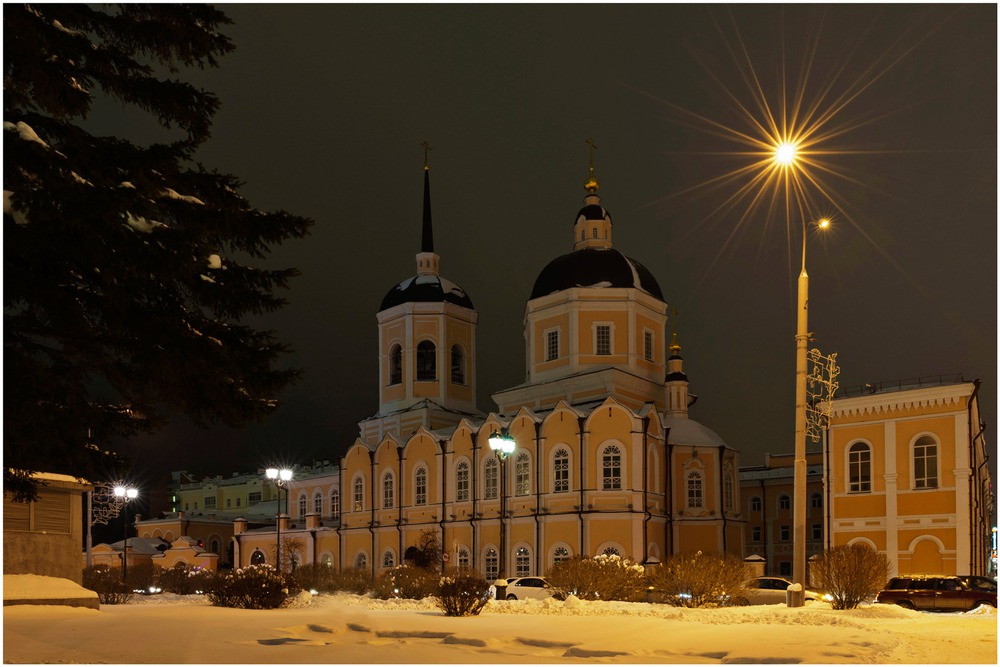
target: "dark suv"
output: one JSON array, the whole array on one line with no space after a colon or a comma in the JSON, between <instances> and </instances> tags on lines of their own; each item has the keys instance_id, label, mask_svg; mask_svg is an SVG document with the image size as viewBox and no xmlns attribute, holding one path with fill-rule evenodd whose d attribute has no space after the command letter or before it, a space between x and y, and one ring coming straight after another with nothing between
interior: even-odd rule
<instances>
[{"instance_id":1,"label":"dark suv","mask_svg":"<svg viewBox=\"0 0 1000 667\"><path fill-rule=\"evenodd\" d=\"M992 591L982 589L985 587L969 585L971 577L964 577L941 575L910 575L892 578L876 598L877 603L896 604L910 609L948 611L966 611L984 605L996 606L997 599L995 585Z\"/></svg>"}]
</instances>

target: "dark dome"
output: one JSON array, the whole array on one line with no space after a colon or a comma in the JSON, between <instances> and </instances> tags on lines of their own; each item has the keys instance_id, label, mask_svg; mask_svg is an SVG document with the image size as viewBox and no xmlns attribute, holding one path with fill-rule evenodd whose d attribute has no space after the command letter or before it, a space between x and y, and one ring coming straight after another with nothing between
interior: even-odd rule
<instances>
[{"instance_id":1,"label":"dark dome","mask_svg":"<svg viewBox=\"0 0 1000 667\"><path fill-rule=\"evenodd\" d=\"M583 207L577 214L576 222L579 222L582 217L585 220L607 220L610 224L611 220L610 213L600 205L595 204L591 204Z\"/></svg>"},{"instance_id":2,"label":"dark dome","mask_svg":"<svg viewBox=\"0 0 1000 667\"><path fill-rule=\"evenodd\" d=\"M462 288L448 280L435 275L418 275L406 279L391 289L384 298L380 307L379 312L383 311L403 303L414 302L449 302L469 309L474 310L473 302Z\"/></svg>"},{"instance_id":3,"label":"dark dome","mask_svg":"<svg viewBox=\"0 0 1000 667\"><path fill-rule=\"evenodd\" d=\"M530 298L533 299L566 289L576 287L638 288L663 301L663 297L659 285L651 273L637 261L626 257L614 248L585 248L559 257L550 262L541 272L535 282Z\"/></svg>"}]
</instances>

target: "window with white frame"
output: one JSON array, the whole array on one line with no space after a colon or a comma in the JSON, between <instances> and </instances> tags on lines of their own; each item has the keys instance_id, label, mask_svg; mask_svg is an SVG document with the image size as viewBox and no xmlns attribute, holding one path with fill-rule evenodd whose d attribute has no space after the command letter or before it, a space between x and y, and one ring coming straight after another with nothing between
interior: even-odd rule
<instances>
[{"instance_id":1,"label":"window with white frame","mask_svg":"<svg viewBox=\"0 0 1000 667\"><path fill-rule=\"evenodd\" d=\"M338 490L332 490L330 494L330 519L339 519L340 509L340 499Z\"/></svg>"},{"instance_id":2,"label":"window with white frame","mask_svg":"<svg viewBox=\"0 0 1000 667\"><path fill-rule=\"evenodd\" d=\"M621 451L617 445L611 444L603 448L602 457L602 490L618 490L622 489L621 472L622 460Z\"/></svg>"},{"instance_id":3,"label":"window with white frame","mask_svg":"<svg viewBox=\"0 0 1000 667\"><path fill-rule=\"evenodd\" d=\"M469 500L470 484L470 469L468 461L460 461L456 467L456 502L464 502Z\"/></svg>"},{"instance_id":4,"label":"window with white frame","mask_svg":"<svg viewBox=\"0 0 1000 667\"><path fill-rule=\"evenodd\" d=\"M425 467L421 466L416 469L415 476L415 505L426 505L427 501L427 471Z\"/></svg>"},{"instance_id":5,"label":"window with white frame","mask_svg":"<svg viewBox=\"0 0 1000 667\"><path fill-rule=\"evenodd\" d=\"M864 442L854 442L848 450L848 463L849 491L853 493L871 492L871 448Z\"/></svg>"},{"instance_id":6,"label":"window with white frame","mask_svg":"<svg viewBox=\"0 0 1000 667\"><path fill-rule=\"evenodd\" d=\"M467 568L471 567L471 557L470 553L468 549L464 547L460 547L458 550L458 555L457 560L459 568L467 569Z\"/></svg>"},{"instance_id":7,"label":"window with white frame","mask_svg":"<svg viewBox=\"0 0 1000 667\"><path fill-rule=\"evenodd\" d=\"M699 509L704 506L703 489L704 479L700 470L690 470L687 475L687 507L693 509Z\"/></svg>"},{"instance_id":8,"label":"window with white frame","mask_svg":"<svg viewBox=\"0 0 1000 667\"><path fill-rule=\"evenodd\" d=\"M262 492L248 492L248 505L253 505L262 502Z\"/></svg>"},{"instance_id":9,"label":"window with white frame","mask_svg":"<svg viewBox=\"0 0 1000 667\"><path fill-rule=\"evenodd\" d=\"M654 361L654 339L653 332L647 329L643 331L643 343L644 359L651 362Z\"/></svg>"},{"instance_id":10,"label":"window with white frame","mask_svg":"<svg viewBox=\"0 0 1000 667\"><path fill-rule=\"evenodd\" d=\"M485 563L485 575L487 580L490 581L497 579L499 571L499 564L498 551L494 548L491 547L486 550L484 559Z\"/></svg>"},{"instance_id":11,"label":"window with white frame","mask_svg":"<svg viewBox=\"0 0 1000 667\"><path fill-rule=\"evenodd\" d=\"M929 489L938 487L938 449L936 440L929 436L922 436L914 442L913 453L914 489Z\"/></svg>"},{"instance_id":12,"label":"window with white frame","mask_svg":"<svg viewBox=\"0 0 1000 667\"><path fill-rule=\"evenodd\" d=\"M204 498L204 509L212 509L216 507L217 500L215 496L209 496Z\"/></svg>"},{"instance_id":13,"label":"window with white frame","mask_svg":"<svg viewBox=\"0 0 1000 667\"><path fill-rule=\"evenodd\" d=\"M750 507L751 511L756 512L761 511L762 507L762 501L760 497L754 496L750 499Z\"/></svg>"},{"instance_id":14,"label":"window with white frame","mask_svg":"<svg viewBox=\"0 0 1000 667\"><path fill-rule=\"evenodd\" d=\"M383 500L382 505L383 509L390 509L394 507L394 476L391 471L387 471L384 475L382 480L383 494Z\"/></svg>"},{"instance_id":15,"label":"window with white frame","mask_svg":"<svg viewBox=\"0 0 1000 667\"><path fill-rule=\"evenodd\" d=\"M790 541L790 527L787 525L781 525L779 531L779 539L782 541Z\"/></svg>"},{"instance_id":16,"label":"window with white frame","mask_svg":"<svg viewBox=\"0 0 1000 667\"><path fill-rule=\"evenodd\" d=\"M298 499L298 518L300 521L304 519L307 512L307 497L305 493L301 493Z\"/></svg>"},{"instance_id":17,"label":"window with white frame","mask_svg":"<svg viewBox=\"0 0 1000 667\"><path fill-rule=\"evenodd\" d=\"M823 502L821 494L817 493L813 493L810 498L810 506L813 508L822 508Z\"/></svg>"},{"instance_id":18,"label":"window with white frame","mask_svg":"<svg viewBox=\"0 0 1000 667\"><path fill-rule=\"evenodd\" d=\"M517 549L515 553L515 576L524 577L531 575L531 566L530 562L531 558L530 551L527 547L523 546Z\"/></svg>"},{"instance_id":19,"label":"window with white frame","mask_svg":"<svg viewBox=\"0 0 1000 667\"><path fill-rule=\"evenodd\" d=\"M353 486L353 511L362 511L364 508L364 479L359 475L354 479Z\"/></svg>"},{"instance_id":20,"label":"window with white frame","mask_svg":"<svg viewBox=\"0 0 1000 667\"><path fill-rule=\"evenodd\" d=\"M317 517L322 516L323 502L323 495L321 491L316 491L314 495L313 502L313 511Z\"/></svg>"},{"instance_id":21,"label":"window with white frame","mask_svg":"<svg viewBox=\"0 0 1000 667\"><path fill-rule=\"evenodd\" d=\"M553 483L553 491L556 493L564 493L569 491L569 453L567 449L563 448L559 448L554 452L553 469L554 478Z\"/></svg>"},{"instance_id":22,"label":"window with white frame","mask_svg":"<svg viewBox=\"0 0 1000 667\"><path fill-rule=\"evenodd\" d=\"M521 496L530 495L530 458L528 454L523 451L517 455L515 462L515 496Z\"/></svg>"},{"instance_id":23,"label":"window with white frame","mask_svg":"<svg viewBox=\"0 0 1000 667\"><path fill-rule=\"evenodd\" d=\"M566 547L561 546L555 548L553 552L553 563L554 565L569 559L572 557L569 551Z\"/></svg>"},{"instance_id":24,"label":"window with white frame","mask_svg":"<svg viewBox=\"0 0 1000 667\"><path fill-rule=\"evenodd\" d=\"M545 346L546 344L545 361L551 361L557 359L559 356L559 329L550 329L545 332Z\"/></svg>"},{"instance_id":25,"label":"window with white frame","mask_svg":"<svg viewBox=\"0 0 1000 667\"><path fill-rule=\"evenodd\" d=\"M619 556L621 555L618 549L612 546L608 546L603 550L602 554L606 556Z\"/></svg>"},{"instance_id":26,"label":"window with white frame","mask_svg":"<svg viewBox=\"0 0 1000 667\"><path fill-rule=\"evenodd\" d=\"M822 524L812 524L811 529L811 539L816 540L822 539Z\"/></svg>"},{"instance_id":27,"label":"window with white frame","mask_svg":"<svg viewBox=\"0 0 1000 667\"><path fill-rule=\"evenodd\" d=\"M595 355L611 355L612 351L611 324L597 324L595 327Z\"/></svg>"},{"instance_id":28,"label":"window with white frame","mask_svg":"<svg viewBox=\"0 0 1000 667\"><path fill-rule=\"evenodd\" d=\"M760 526L752 526L752 542L760 542L762 534Z\"/></svg>"},{"instance_id":29,"label":"window with white frame","mask_svg":"<svg viewBox=\"0 0 1000 667\"><path fill-rule=\"evenodd\" d=\"M787 510L791 509L791 500L789 496L785 494L781 494L778 499L778 506L779 510Z\"/></svg>"},{"instance_id":30,"label":"window with white frame","mask_svg":"<svg viewBox=\"0 0 1000 667\"><path fill-rule=\"evenodd\" d=\"M497 460L491 456L490 458L485 461L484 470L484 499L488 500L497 499L499 486L498 481L498 477L499 465Z\"/></svg>"}]
</instances>

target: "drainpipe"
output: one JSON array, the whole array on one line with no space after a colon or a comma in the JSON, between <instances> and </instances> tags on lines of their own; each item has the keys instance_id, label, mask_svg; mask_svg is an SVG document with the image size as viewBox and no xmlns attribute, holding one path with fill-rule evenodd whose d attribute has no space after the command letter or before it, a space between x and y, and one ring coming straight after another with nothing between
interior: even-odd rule
<instances>
[{"instance_id":1,"label":"drainpipe","mask_svg":"<svg viewBox=\"0 0 1000 667\"><path fill-rule=\"evenodd\" d=\"M541 534L541 525L539 515L541 508L541 472L542 466L540 442L540 422L535 420L534 424L536 433L535 438L536 451L535 453L536 493L536 503L534 512L535 530L535 544L536 572L540 575L544 573L542 566L543 559L540 546L542 545Z\"/></svg>"},{"instance_id":2,"label":"drainpipe","mask_svg":"<svg viewBox=\"0 0 1000 667\"><path fill-rule=\"evenodd\" d=\"M969 477L968 483L969 511L970 523L969 527L970 537L970 562L969 573L977 574L976 564L978 551L975 530L977 522L975 512L976 489L974 485L979 472L978 467L973 468L972 464L975 459L975 443L985 430L981 425L978 433L969 440L969 463L973 473ZM972 433L973 426L972 421L972 405L976 401L980 386L980 379L973 380L974 388L967 403L968 423L968 433Z\"/></svg>"},{"instance_id":3,"label":"drainpipe","mask_svg":"<svg viewBox=\"0 0 1000 667\"><path fill-rule=\"evenodd\" d=\"M642 524L642 541L645 554L643 561L648 560L648 523L651 519L651 515L648 504L648 434L649 418L647 414L642 420L642 487L642 499L644 518Z\"/></svg>"},{"instance_id":4,"label":"drainpipe","mask_svg":"<svg viewBox=\"0 0 1000 667\"><path fill-rule=\"evenodd\" d=\"M402 566L404 559L404 544L402 530L402 514L404 494L404 485L403 464L404 458L403 453L403 449L397 446L398 470L398 481L397 488L398 492L397 505L397 520L396 524L397 530L398 562Z\"/></svg>"},{"instance_id":5,"label":"drainpipe","mask_svg":"<svg viewBox=\"0 0 1000 667\"><path fill-rule=\"evenodd\" d=\"M667 428L665 434L665 478L664 482L666 519L665 528L665 549L664 560L673 554L672 526L673 520L673 507L674 481L672 477L672 456L673 446L669 442L670 429Z\"/></svg>"},{"instance_id":6,"label":"drainpipe","mask_svg":"<svg viewBox=\"0 0 1000 667\"><path fill-rule=\"evenodd\" d=\"M368 528L370 533L371 555L371 573L374 581L376 565L377 556L375 552L375 530L374 530L376 515L375 503L376 497L376 464L374 454L375 453L369 450L369 454L371 462L370 507L371 515Z\"/></svg>"},{"instance_id":7,"label":"drainpipe","mask_svg":"<svg viewBox=\"0 0 1000 667\"><path fill-rule=\"evenodd\" d=\"M769 527L766 516L767 512L766 489L763 478L758 479L761 493L761 515L764 557L765 557L766 568L765 575L770 573L771 567L771 563L768 557L769 552L768 548L769 532Z\"/></svg>"},{"instance_id":8,"label":"drainpipe","mask_svg":"<svg viewBox=\"0 0 1000 667\"><path fill-rule=\"evenodd\" d=\"M478 563L479 541L478 535L479 521L477 512L478 502L478 473L479 469L478 440L478 430L470 433L472 440L472 459L473 463L471 472L472 478L471 486L472 500L472 514L470 523L472 538L472 556L471 566L474 570L478 570Z\"/></svg>"},{"instance_id":9,"label":"drainpipe","mask_svg":"<svg viewBox=\"0 0 1000 667\"><path fill-rule=\"evenodd\" d=\"M824 538L826 551L830 549L832 544L832 529L831 484L829 476L830 470L830 430L828 426L823 432L824 438L824 489L825 493L824 504L825 523L824 532Z\"/></svg>"},{"instance_id":10,"label":"drainpipe","mask_svg":"<svg viewBox=\"0 0 1000 667\"><path fill-rule=\"evenodd\" d=\"M339 503L336 532L338 549L337 548L338 572L343 572L344 552L344 537L342 530L345 501L343 481L346 457L341 457L338 469L338 497Z\"/></svg>"},{"instance_id":11,"label":"drainpipe","mask_svg":"<svg viewBox=\"0 0 1000 667\"><path fill-rule=\"evenodd\" d=\"M441 515L439 520L439 524L442 555L445 553L446 543L446 534L445 530L446 516L447 481L448 475L446 451L447 441L443 439L439 441L439 455L441 462L440 468L441 486ZM442 556L440 563L440 569L443 576L445 569L445 561Z\"/></svg>"},{"instance_id":12,"label":"drainpipe","mask_svg":"<svg viewBox=\"0 0 1000 667\"><path fill-rule=\"evenodd\" d=\"M719 496L723 501L720 505L720 512L722 519L722 539L723 553L727 554L727 525L725 499L725 483L723 467L723 456L725 448L725 444L719 444L718 464L719 474L719 488L720 492Z\"/></svg>"},{"instance_id":13,"label":"drainpipe","mask_svg":"<svg viewBox=\"0 0 1000 667\"><path fill-rule=\"evenodd\" d=\"M582 557L585 553L585 531L583 515L585 500L585 492L584 461L586 457L584 438L584 429L585 417L578 417L579 443L580 441L579 454L579 481L580 495L578 509L579 531L579 537L580 541L578 554Z\"/></svg>"}]
</instances>

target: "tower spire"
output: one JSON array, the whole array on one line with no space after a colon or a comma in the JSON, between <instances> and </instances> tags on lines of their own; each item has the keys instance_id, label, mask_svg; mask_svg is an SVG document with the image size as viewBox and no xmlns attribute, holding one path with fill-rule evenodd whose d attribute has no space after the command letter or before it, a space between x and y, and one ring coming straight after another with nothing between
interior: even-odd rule
<instances>
[{"instance_id":1,"label":"tower spire","mask_svg":"<svg viewBox=\"0 0 1000 667\"><path fill-rule=\"evenodd\" d=\"M429 176L428 153L432 148L426 140L420 144L424 149L424 177L423 214L421 252L426 253L433 253L433 237L430 193Z\"/></svg>"},{"instance_id":2,"label":"tower spire","mask_svg":"<svg viewBox=\"0 0 1000 667\"><path fill-rule=\"evenodd\" d=\"M593 160L594 150L597 148L592 138L588 138L586 141L589 147L589 175L587 180L584 185L585 189L592 194L596 193L599 188L599 184L594 173L594 158Z\"/></svg>"}]
</instances>

